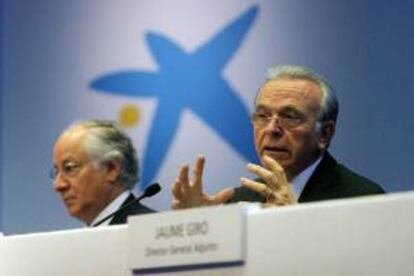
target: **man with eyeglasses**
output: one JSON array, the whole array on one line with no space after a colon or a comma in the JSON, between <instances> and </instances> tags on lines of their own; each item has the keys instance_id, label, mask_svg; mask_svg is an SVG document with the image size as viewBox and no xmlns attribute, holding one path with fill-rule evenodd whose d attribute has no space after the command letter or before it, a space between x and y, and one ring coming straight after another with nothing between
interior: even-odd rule
<instances>
[{"instance_id":1,"label":"man with eyeglasses","mask_svg":"<svg viewBox=\"0 0 414 276\"><path fill-rule=\"evenodd\" d=\"M136 152L129 137L113 122L109 121L92 120L78 123L73 125L63 132L56 142L54 150L54 166L51 175L54 180L54 189L59 193L71 216L80 220L89 226L95 226L103 219L114 212L120 210L111 220L104 221L101 225L125 224L128 216L134 214L144 214L154 211L149 208L135 201L135 197L130 191L138 180L138 164ZM130 203L125 209L119 209Z\"/></svg>"},{"instance_id":2,"label":"man with eyeglasses","mask_svg":"<svg viewBox=\"0 0 414 276\"><path fill-rule=\"evenodd\" d=\"M235 189L229 188L223 190L214 195L208 195L203 192L202 178L205 160L204 156L200 155L195 163L192 179L189 179L189 165L183 165L175 182L172 191L173 196L172 208L177 209L201 206L206 206L238 201L261 202L269 206L279 206L295 204L299 202L308 202L384 193L383 189L377 184L353 172L336 161L327 150L335 131L339 107L336 95L328 82L308 68L296 66L277 66L269 69L267 80L256 95L254 111L251 118L254 131L254 137L255 147L262 165L252 164L246 165L248 170L259 177L254 180L240 177L241 187Z\"/></svg>"}]
</instances>

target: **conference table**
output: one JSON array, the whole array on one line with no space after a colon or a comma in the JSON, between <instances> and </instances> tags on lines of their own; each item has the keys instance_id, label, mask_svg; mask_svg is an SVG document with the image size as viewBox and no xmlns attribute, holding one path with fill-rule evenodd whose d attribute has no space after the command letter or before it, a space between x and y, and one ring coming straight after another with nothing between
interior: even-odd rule
<instances>
[{"instance_id":1,"label":"conference table","mask_svg":"<svg viewBox=\"0 0 414 276\"><path fill-rule=\"evenodd\" d=\"M126 225L77 229L20 235L0 236L0 276L11 276L59 276L106 275L110 276L135 275L229 275L405 275L414 276L414 192L403 192L392 194L301 204L295 206L264 208L258 204L238 204L173 211L130 217Z\"/></svg>"}]
</instances>

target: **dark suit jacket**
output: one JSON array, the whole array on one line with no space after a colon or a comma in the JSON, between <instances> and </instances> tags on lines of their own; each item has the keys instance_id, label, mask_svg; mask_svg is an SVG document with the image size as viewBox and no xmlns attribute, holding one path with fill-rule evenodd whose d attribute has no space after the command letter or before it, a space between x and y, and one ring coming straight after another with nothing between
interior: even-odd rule
<instances>
[{"instance_id":1,"label":"dark suit jacket","mask_svg":"<svg viewBox=\"0 0 414 276\"><path fill-rule=\"evenodd\" d=\"M134 215L151 213L155 212L155 211L143 205L138 202L135 202L114 216L111 220L109 224L112 225L121 224L125 224L127 221L127 217L131 215ZM128 197L123 203L120 208L128 204L136 199L134 195L130 194Z\"/></svg>"},{"instance_id":2,"label":"dark suit jacket","mask_svg":"<svg viewBox=\"0 0 414 276\"><path fill-rule=\"evenodd\" d=\"M298 200L300 202L308 202L335 199L361 196L386 193L378 184L353 172L344 166L340 164L327 152L326 152L320 163L311 176L305 186ZM246 201L251 202L264 202L265 198L253 191L244 187L235 188L235 193L230 202Z\"/></svg>"}]
</instances>

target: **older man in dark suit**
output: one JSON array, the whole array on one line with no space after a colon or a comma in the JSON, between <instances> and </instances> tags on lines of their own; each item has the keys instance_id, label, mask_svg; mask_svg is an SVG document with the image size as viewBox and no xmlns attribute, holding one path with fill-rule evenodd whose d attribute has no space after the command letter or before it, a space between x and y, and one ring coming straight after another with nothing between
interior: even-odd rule
<instances>
[{"instance_id":1,"label":"older man in dark suit","mask_svg":"<svg viewBox=\"0 0 414 276\"><path fill-rule=\"evenodd\" d=\"M204 156L199 156L195 165L193 179L189 181L189 165L183 165L173 186L173 197L172 208L176 209L241 201L258 201L270 206L290 205L299 202L304 202L333 199L384 193L383 189L377 184L353 172L337 162L327 151L331 140L334 135L339 109L338 101L335 93L327 81L308 68L296 66L280 66L269 69L267 80L261 88L255 100L255 107L252 116L252 122L254 129L254 137L256 150L262 165L248 164L247 169L259 177L254 180L241 178L241 187L235 189L231 188L226 189L212 196L204 194L202 188L202 177L205 160Z\"/></svg>"},{"instance_id":2,"label":"older man in dark suit","mask_svg":"<svg viewBox=\"0 0 414 276\"><path fill-rule=\"evenodd\" d=\"M144 214L154 211L136 201L131 191L138 179L138 164L136 152L129 137L122 131L116 123L110 121L92 120L75 124L64 131L55 144L54 153L54 169L52 173L55 190L59 193L71 216L80 220L89 226L116 224L126 223L128 215ZM110 215L116 212L115 216L105 220Z\"/></svg>"}]
</instances>

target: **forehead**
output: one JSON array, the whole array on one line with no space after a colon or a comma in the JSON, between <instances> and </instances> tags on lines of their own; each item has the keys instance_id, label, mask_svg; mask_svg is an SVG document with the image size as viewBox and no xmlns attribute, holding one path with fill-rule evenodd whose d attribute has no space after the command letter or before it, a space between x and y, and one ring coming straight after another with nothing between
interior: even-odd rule
<instances>
[{"instance_id":1,"label":"forehead","mask_svg":"<svg viewBox=\"0 0 414 276\"><path fill-rule=\"evenodd\" d=\"M299 106L303 108L315 109L319 110L322 98L322 94L318 85L314 81L306 79L302 79L280 78L282 79L271 80L265 83L262 87L256 100L256 106L266 106L271 108L275 108L286 105L292 105Z\"/></svg>"},{"instance_id":2,"label":"forehead","mask_svg":"<svg viewBox=\"0 0 414 276\"><path fill-rule=\"evenodd\" d=\"M64 133L59 137L55 145L54 150L54 156L55 162L62 162L69 159L77 159L75 160L85 159L88 157L84 148L83 144L86 134L84 130L80 129L76 129Z\"/></svg>"}]
</instances>

